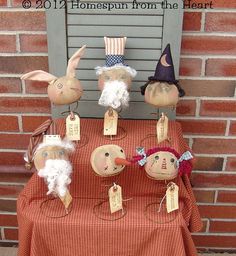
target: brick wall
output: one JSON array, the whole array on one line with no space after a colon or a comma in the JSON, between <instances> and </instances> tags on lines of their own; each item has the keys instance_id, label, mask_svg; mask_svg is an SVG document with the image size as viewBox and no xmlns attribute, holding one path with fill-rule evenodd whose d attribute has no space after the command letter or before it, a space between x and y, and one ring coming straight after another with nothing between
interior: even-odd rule
<instances>
[{"instance_id":1,"label":"brick wall","mask_svg":"<svg viewBox=\"0 0 236 256\"><path fill-rule=\"evenodd\" d=\"M210 249L226 251L236 250L236 138L236 102L235 98L236 74L236 8L236 0L213 0L214 11L190 10L185 11L180 71L181 81L187 95L180 103L177 109L178 120L182 125L185 136L188 140L198 159L192 179L195 193L204 223L204 227L201 233L194 234L194 239L199 249L204 250ZM0 245L9 246L17 243L16 198L31 174L24 173L22 156L28 143L28 139L31 132L50 115L50 105L46 95L47 84L35 82L22 82L19 78L21 74L36 69L48 70L45 16L43 11L23 11L20 5L21 1L15 0L0 0L0 119L0 214Z\"/></svg>"},{"instance_id":2,"label":"brick wall","mask_svg":"<svg viewBox=\"0 0 236 256\"><path fill-rule=\"evenodd\" d=\"M197 162L192 178L192 182L202 218L204 222L204 227L201 233L194 234L194 240L199 249L204 250L209 249L217 251L236 251L236 136L236 101L235 97L236 75L236 8L236 1L232 1L214 0L214 10L201 11L189 10L185 12L184 17L181 57L181 65L180 69L181 81L187 94L180 105L177 119L181 122L184 133L197 157ZM196 2L205 2L200 0Z\"/></svg>"}]
</instances>

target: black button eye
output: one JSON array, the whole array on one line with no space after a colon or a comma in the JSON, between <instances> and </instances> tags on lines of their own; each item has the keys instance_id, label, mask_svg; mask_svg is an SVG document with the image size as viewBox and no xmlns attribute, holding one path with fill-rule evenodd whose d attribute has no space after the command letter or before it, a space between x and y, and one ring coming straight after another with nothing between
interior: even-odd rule
<instances>
[{"instance_id":1,"label":"black button eye","mask_svg":"<svg viewBox=\"0 0 236 256\"><path fill-rule=\"evenodd\" d=\"M105 152L105 156L108 157L109 155L108 151L106 154Z\"/></svg>"},{"instance_id":2,"label":"black button eye","mask_svg":"<svg viewBox=\"0 0 236 256\"><path fill-rule=\"evenodd\" d=\"M172 157L170 160L171 163L174 163L175 161L174 157L173 159Z\"/></svg>"},{"instance_id":3,"label":"black button eye","mask_svg":"<svg viewBox=\"0 0 236 256\"><path fill-rule=\"evenodd\" d=\"M123 153L124 152L121 148L120 152Z\"/></svg>"},{"instance_id":4,"label":"black button eye","mask_svg":"<svg viewBox=\"0 0 236 256\"><path fill-rule=\"evenodd\" d=\"M155 160L159 160L159 156L157 156L159 155L155 156Z\"/></svg>"}]
</instances>

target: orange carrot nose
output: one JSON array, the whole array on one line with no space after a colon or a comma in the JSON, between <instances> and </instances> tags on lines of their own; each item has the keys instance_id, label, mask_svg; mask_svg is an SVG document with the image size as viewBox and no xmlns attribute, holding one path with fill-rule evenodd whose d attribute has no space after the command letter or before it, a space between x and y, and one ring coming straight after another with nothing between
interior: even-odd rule
<instances>
[{"instance_id":1,"label":"orange carrot nose","mask_svg":"<svg viewBox=\"0 0 236 256\"><path fill-rule=\"evenodd\" d=\"M131 164L132 163L126 160L127 159L120 158L116 157L118 158L115 158L115 164L118 165L125 165L126 166Z\"/></svg>"}]
</instances>

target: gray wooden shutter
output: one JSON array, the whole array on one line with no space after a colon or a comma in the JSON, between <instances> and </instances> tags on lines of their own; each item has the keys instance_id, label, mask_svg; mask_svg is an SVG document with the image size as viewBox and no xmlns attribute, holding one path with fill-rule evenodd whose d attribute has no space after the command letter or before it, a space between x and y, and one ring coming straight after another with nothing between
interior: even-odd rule
<instances>
[{"instance_id":1,"label":"gray wooden shutter","mask_svg":"<svg viewBox=\"0 0 236 256\"><path fill-rule=\"evenodd\" d=\"M79 48L85 43L87 46L86 53L83 59L81 60L77 70L77 77L81 82L84 89L84 94L79 102L78 111L82 117L103 117L105 108L98 105L98 101L100 94L97 88L97 79L94 68L105 64L104 36L117 37L127 36L127 40L125 52L125 62L133 68L137 70L138 74L135 78L132 85L130 107L122 112L121 116L125 118L152 119L157 117L149 114L158 112L158 110L150 106L144 102L144 98L140 92L140 86L144 84L149 76L153 75L158 60L163 49L167 43L171 44L172 51L175 67L176 76L178 79L180 47L182 24L182 18L183 12L181 8L181 0L175 1L179 3L179 8L175 10L171 9L162 9L160 3L150 0L145 0L146 5L154 3L157 9L152 8L138 9L132 9L133 5L131 0L119 3L127 3L128 8L109 11L105 9L83 9L73 8L69 1L67 10L48 10L47 15L49 50L49 67L51 72L59 76L64 75L69 57ZM58 117L67 107L52 107L53 116ZM106 0L101 1L97 0L90 1L81 1L78 3L90 3L107 2L119 4L118 2ZM175 111L166 109L171 118L175 118Z\"/></svg>"}]
</instances>

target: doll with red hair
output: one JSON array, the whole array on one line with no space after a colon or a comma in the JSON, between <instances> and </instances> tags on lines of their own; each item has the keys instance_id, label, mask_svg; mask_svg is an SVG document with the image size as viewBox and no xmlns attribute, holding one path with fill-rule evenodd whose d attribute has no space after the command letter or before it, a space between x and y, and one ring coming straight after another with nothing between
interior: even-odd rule
<instances>
[{"instance_id":1,"label":"doll with red hair","mask_svg":"<svg viewBox=\"0 0 236 256\"><path fill-rule=\"evenodd\" d=\"M140 147L136 149L138 155L133 157L133 161L137 163L144 168L148 176L149 177L156 180L172 180L178 176L178 175L182 176L184 174L190 176L192 169L192 165L191 161L193 157L190 151L185 151L181 156L175 149L168 147L157 147L150 149L146 152L145 152L144 148Z\"/></svg>"}]
</instances>

